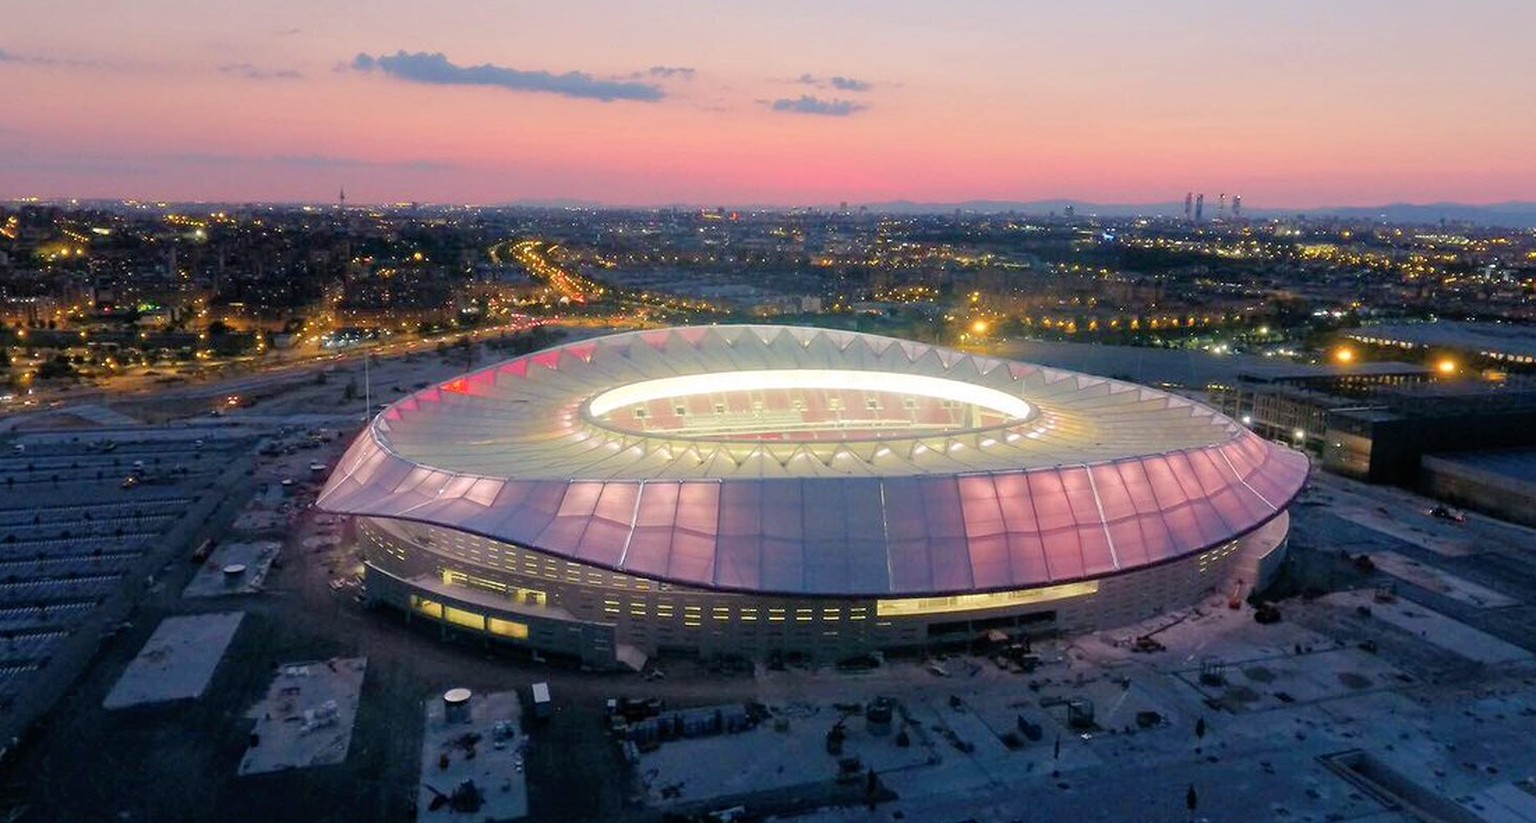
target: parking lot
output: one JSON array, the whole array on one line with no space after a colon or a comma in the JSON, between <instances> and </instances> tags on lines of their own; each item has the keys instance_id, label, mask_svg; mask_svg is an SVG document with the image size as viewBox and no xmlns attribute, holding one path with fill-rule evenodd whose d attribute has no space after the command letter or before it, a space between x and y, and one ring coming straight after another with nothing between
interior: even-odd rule
<instances>
[{"instance_id":1,"label":"parking lot","mask_svg":"<svg viewBox=\"0 0 1536 823\"><path fill-rule=\"evenodd\" d=\"M0 630L0 726L13 735L48 702L57 682L68 682L91 655L100 638L120 630L128 604L157 586L156 572L224 499L248 441L241 437L155 432L142 434L132 428L86 429L12 435L0 457Z\"/></svg>"}]
</instances>

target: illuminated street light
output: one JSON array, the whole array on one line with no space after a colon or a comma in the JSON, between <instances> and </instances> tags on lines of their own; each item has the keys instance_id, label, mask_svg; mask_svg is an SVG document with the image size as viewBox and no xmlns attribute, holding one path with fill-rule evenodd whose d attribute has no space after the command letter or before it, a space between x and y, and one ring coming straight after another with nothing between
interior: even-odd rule
<instances>
[{"instance_id":1,"label":"illuminated street light","mask_svg":"<svg viewBox=\"0 0 1536 823\"><path fill-rule=\"evenodd\" d=\"M1443 376L1450 376L1455 374L1457 370L1457 365L1455 361L1449 358L1443 358L1437 362L1435 367L1437 372Z\"/></svg>"},{"instance_id":2,"label":"illuminated street light","mask_svg":"<svg viewBox=\"0 0 1536 823\"><path fill-rule=\"evenodd\" d=\"M1341 364L1348 364L1354 362L1355 355L1352 349L1345 347L1341 347L1334 353L1334 359Z\"/></svg>"}]
</instances>

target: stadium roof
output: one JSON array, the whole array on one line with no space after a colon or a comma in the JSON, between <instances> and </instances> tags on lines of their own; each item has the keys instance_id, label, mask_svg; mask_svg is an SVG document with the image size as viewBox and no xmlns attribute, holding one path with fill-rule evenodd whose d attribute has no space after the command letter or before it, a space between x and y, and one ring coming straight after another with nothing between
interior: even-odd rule
<instances>
[{"instance_id":1,"label":"stadium roof","mask_svg":"<svg viewBox=\"0 0 1536 823\"><path fill-rule=\"evenodd\" d=\"M1096 576L1170 560L1229 540L1272 519L1299 490L1308 470L1305 456L1267 442L1203 405L1131 384L871 335L798 327L720 326L637 332L575 342L492 366L416 393L390 406L363 433L340 462L318 503L331 511L415 520L473 532L597 566L690 585L792 594L916 595L1022 588Z\"/></svg>"}]
</instances>

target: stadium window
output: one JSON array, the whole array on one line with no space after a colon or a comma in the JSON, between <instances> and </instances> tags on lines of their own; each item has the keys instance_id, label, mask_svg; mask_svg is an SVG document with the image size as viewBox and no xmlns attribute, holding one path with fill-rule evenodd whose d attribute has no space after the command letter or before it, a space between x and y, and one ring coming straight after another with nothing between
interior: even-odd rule
<instances>
[{"instance_id":1,"label":"stadium window","mask_svg":"<svg viewBox=\"0 0 1536 823\"><path fill-rule=\"evenodd\" d=\"M416 595L411 595L411 604L413 609L421 613L440 619L443 617L443 605L439 602L420 597Z\"/></svg>"},{"instance_id":2,"label":"stadium window","mask_svg":"<svg viewBox=\"0 0 1536 823\"><path fill-rule=\"evenodd\" d=\"M946 597L892 599L877 601L876 612L878 617L905 616L968 611L1049 602L1094 594L1099 590L1097 580L1038 588L992 593L961 595Z\"/></svg>"},{"instance_id":3,"label":"stadium window","mask_svg":"<svg viewBox=\"0 0 1536 823\"><path fill-rule=\"evenodd\" d=\"M527 624L519 622L505 620L500 618L492 617L488 621L489 631L493 634L519 640L526 640L529 636L529 628Z\"/></svg>"},{"instance_id":4,"label":"stadium window","mask_svg":"<svg viewBox=\"0 0 1536 823\"><path fill-rule=\"evenodd\" d=\"M451 623L484 632L486 625L485 616L479 613L454 607L445 607L444 618Z\"/></svg>"}]
</instances>

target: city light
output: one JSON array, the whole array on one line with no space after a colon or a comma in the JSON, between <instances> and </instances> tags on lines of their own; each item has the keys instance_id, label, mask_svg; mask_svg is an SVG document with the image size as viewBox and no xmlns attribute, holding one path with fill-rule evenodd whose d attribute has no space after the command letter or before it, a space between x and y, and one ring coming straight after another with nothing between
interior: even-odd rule
<instances>
[{"instance_id":1,"label":"city light","mask_svg":"<svg viewBox=\"0 0 1536 823\"><path fill-rule=\"evenodd\" d=\"M1353 362L1355 358L1355 354L1352 349L1345 347L1341 347L1335 351L1334 356L1335 361L1340 364L1349 364Z\"/></svg>"},{"instance_id":2,"label":"city light","mask_svg":"<svg viewBox=\"0 0 1536 823\"><path fill-rule=\"evenodd\" d=\"M1443 376L1450 376L1455 374L1457 370L1457 365L1455 361L1449 358L1442 358L1437 362L1435 367L1437 372Z\"/></svg>"}]
</instances>

